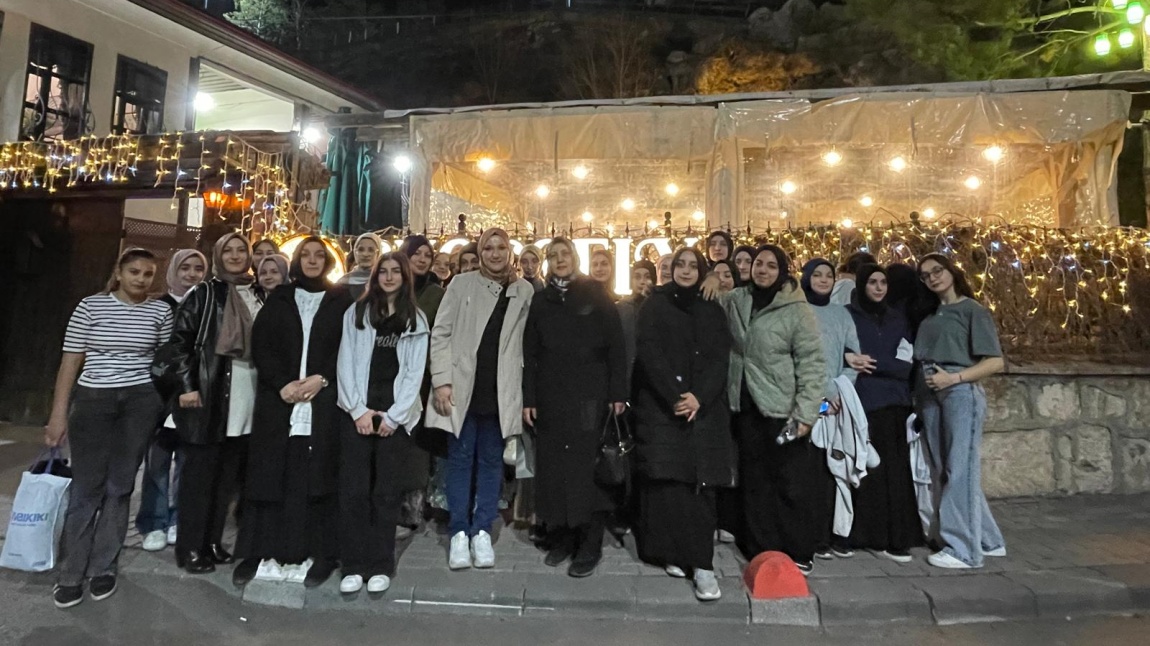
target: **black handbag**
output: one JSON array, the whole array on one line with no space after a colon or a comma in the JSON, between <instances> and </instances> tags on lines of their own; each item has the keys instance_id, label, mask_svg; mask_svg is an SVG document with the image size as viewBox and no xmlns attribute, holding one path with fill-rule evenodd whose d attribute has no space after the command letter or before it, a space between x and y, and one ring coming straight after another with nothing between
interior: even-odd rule
<instances>
[{"instance_id":1,"label":"black handbag","mask_svg":"<svg viewBox=\"0 0 1150 646\"><path fill-rule=\"evenodd\" d=\"M611 410L608 414L601 433L599 453L596 460L594 478L597 484L606 487L616 487L626 483L630 476L630 455L634 448L634 442L626 421L620 421L620 417Z\"/></svg>"}]
</instances>

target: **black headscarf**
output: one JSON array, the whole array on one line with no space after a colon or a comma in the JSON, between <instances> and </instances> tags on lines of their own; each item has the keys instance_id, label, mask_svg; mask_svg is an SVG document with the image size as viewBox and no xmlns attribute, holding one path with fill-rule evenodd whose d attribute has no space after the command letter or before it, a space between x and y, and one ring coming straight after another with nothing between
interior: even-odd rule
<instances>
[{"instance_id":1,"label":"black headscarf","mask_svg":"<svg viewBox=\"0 0 1150 646\"><path fill-rule=\"evenodd\" d=\"M861 266L856 272L856 288L852 295L852 303L859 309L871 316L881 319L886 314L891 294L888 286L888 292L883 301L875 302L866 293L866 283L875 272L886 276L889 284L889 274L880 265L868 263Z\"/></svg>"},{"instance_id":2,"label":"black headscarf","mask_svg":"<svg viewBox=\"0 0 1150 646\"><path fill-rule=\"evenodd\" d=\"M731 260L736 260L739 253L745 252L750 256L752 263L757 252L754 247L747 245L741 245L737 247L731 255ZM748 281L743 282L750 282L748 277Z\"/></svg>"},{"instance_id":3,"label":"black headscarf","mask_svg":"<svg viewBox=\"0 0 1150 646\"><path fill-rule=\"evenodd\" d=\"M800 284L806 296L808 303L815 306L825 306L829 304L831 295L830 293L824 295L818 294L814 291L811 282L815 270L820 266L824 265L830 267L833 277L836 273L833 264L823 258L814 258L803 265Z\"/></svg>"},{"instance_id":4,"label":"black headscarf","mask_svg":"<svg viewBox=\"0 0 1150 646\"><path fill-rule=\"evenodd\" d=\"M754 260L762 253L772 253L776 258L779 268L779 273L775 282L769 287L760 287L752 280L751 284L752 306L752 312L756 312L769 306L784 285L789 283L793 285L794 280L790 272L789 258L783 249L775 245L769 244L759 246L755 253Z\"/></svg>"},{"instance_id":5,"label":"black headscarf","mask_svg":"<svg viewBox=\"0 0 1150 646\"><path fill-rule=\"evenodd\" d=\"M657 286L658 276L657 269L654 263L646 259L642 259L632 264L631 269L632 273L637 269L644 269L648 271L651 279L651 285L652 289ZM639 298L638 294L633 292L632 298Z\"/></svg>"},{"instance_id":6,"label":"black headscarf","mask_svg":"<svg viewBox=\"0 0 1150 646\"><path fill-rule=\"evenodd\" d=\"M707 262L705 256L697 250L692 248L682 248L675 253L672 258L672 275L675 265L681 256L689 253L694 254L699 265L697 279L693 285L685 287L679 285L673 278L663 287L670 296L675 306L684 311L688 311L694 303L699 299L700 287L706 275Z\"/></svg>"},{"instance_id":7,"label":"black headscarf","mask_svg":"<svg viewBox=\"0 0 1150 646\"><path fill-rule=\"evenodd\" d=\"M409 259L414 257L418 250L424 247L428 248L434 260L435 252L430 242L424 235L414 234L406 237L401 245L400 250L406 254ZM423 276L413 274L413 285L417 294L422 293L423 289L429 284L440 284L440 279L429 269Z\"/></svg>"},{"instance_id":8,"label":"black headscarf","mask_svg":"<svg viewBox=\"0 0 1150 646\"><path fill-rule=\"evenodd\" d=\"M732 274L734 287L738 287L744 284L740 277L739 270L732 257L726 260L716 262L713 269L718 267L718 265L724 265L728 267Z\"/></svg>"},{"instance_id":9,"label":"black headscarf","mask_svg":"<svg viewBox=\"0 0 1150 646\"><path fill-rule=\"evenodd\" d=\"M296 248L293 254L289 270L289 274L293 283L304 290L312 293L326 291L331 286L326 278L335 265L336 259L323 241L319 236L312 235L304 239ZM305 275L302 269L302 253L304 246L311 242L319 242L323 248L325 255L325 262L324 267L319 277L312 278Z\"/></svg>"},{"instance_id":10,"label":"black headscarf","mask_svg":"<svg viewBox=\"0 0 1150 646\"><path fill-rule=\"evenodd\" d=\"M735 247L731 235L725 231L721 230L715 230L708 235L706 241L707 248L705 253L708 263L712 265L717 261L711 258L710 259L709 250L710 244L713 238L717 236L723 238L727 244L728 254L728 259L734 259Z\"/></svg>"}]
</instances>

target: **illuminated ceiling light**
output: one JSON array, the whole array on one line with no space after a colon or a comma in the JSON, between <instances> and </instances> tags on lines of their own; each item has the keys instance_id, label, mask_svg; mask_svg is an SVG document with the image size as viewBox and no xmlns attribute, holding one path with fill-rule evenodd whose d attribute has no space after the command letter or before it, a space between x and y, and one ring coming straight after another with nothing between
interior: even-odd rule
<instances>
[{"instance_id":1,"label":"illuminated ceiling light","mask_svg":"<svg viewBox=\"0 0 1150 646\"><path fill-rule=\"evenodd\" d=\"M541 184L536 188L534 192L537 197L541 199L547 198L551 194L551 190L546 184Z\"/></svg>"},{"instance_id":2,"label":"illuminated ceiling light","mask_svg":"<svg viewBox=\"0 0 1150 646\"><path fill-rule=\"evenodd\" d=\"M322 137L322 133L319 128L312 126L305 128L302 134L303 139L309 144L313 145L319 142Z\"/></svg>"},{"instance_id":3,"label":"illuminated ceiling light","mask_svg":"<svg viewBox=\"0 0 1150 646\"><path fill-rule=\"evenodd\" d=\"M202 92L198 92L194 99L194 107L197 112L208 112L215 108L216 103L213 97L209 94Z\"/></svg>"},{"instance_id":4,"label":"illuminated ceiling light","mask_svg":"<svg viewBox=\"0 0 1150 646\"><path fill-rule=\"evenodd\" d=\"M481 171L485 173L492 171L496 166L496 162L492 159L488 157L481 157L476 163L477 168Z\"/></svg>"},{"instance_id":5,"label":"illuminated ceiling light","mask_svg":"<svg viewBox=\"0 0 1150 646\"><path fill-rule=\"evenodd\" d=\"M667 184L664 189L666 193L670 196L675 196L681 191L678 185L672 182Z\"/></svg>"},{"instance_id":6,"label":"illuminated ceiling light","mask_svg":"<svg viewBox=\"0 0 1150 646\"><path fill-rule=\"evenodd\" d=\"M658 228L660 224L658 220L653 219L647 222L647 224L649 229L656 229Z\"/></svg>"},{"instance_id":7,"label":"illuminated ceiling light","mask_svg":"<svg viewBox=\"0 0 1150 646\"><path fill-rule=\"evenodd\" d=\"M1118 36L1118 43L1121 48L1126 49L1132 47L1135 43L1135 36L1132 30L1127 28L1121 30Z\"/></svg>"},{"instance_id":8,"label":"illuminated ceiling light","mask_svg":"<svg viewBox=\"0 0 1150 646\"><path fill-rule=\"evenodd\" d=\"M983 150L982 155L986 160L995 163L999 162L1004 156L1005 152L1000 146L992 145Z\"/></svg>"},{"instance_id":9,"label":"illuminated ceiling light","mask_svg":"<svg viewBox=\"0 0 1150 646\"><path fill-rule=\"evenodd\" d=\"M899 156L892 159L887 163L890 169L896 172L901 172L905 170L908 165L906 161L903 157Z\"/></svg>"},{"instance_id":10,"label":"illuminated ceiling light","mask_svg":"<svg viewBox=\"0 0 1150 646\"><path fill-rule=\"evenodd\" d=\"M571 173L575 178L579 180L583 180L587 178L590 172L590 169L584 165L580 164L572 169Z\"/></svg>"},{"instance_id":11,"label":"illuminated ceiling light","mask_svg":"<svg viewBox=\"0 0 1150 646\"><path fill-rule=\"evenodd\" d=\"M1108 35L1104 34L1100 34L1094 39L1093 47L1095 54L1101 57L1107 56L1111 50L1111 44Z\"/></svg>"},{"instance_id":12,"label":"illuminated ceiling light","mask_svg":"<svg viewBox=\"0 0 1150 646\"><path fill-rule=\"evenodd\" d=\"M922 215L928 219L932 219L936 217L937 214L934 208L927 208L923 211Z\"/></svg>"},{"instance_id":13,"label":"illuminated ceiling light","mask_svg":"<svg viewBox=\"0 0 1150 646\"><path fill-rule=\"evenodd\" d=\"M836 166L842 161L843 157L839 152L833 150L825 153L822 157L825 164L829 166Z\"/></svg>"},{"instance_id":14,"label":"illuminated ceiling light","mask_svg":"<svg viewBox=\"0 0 1150 646\"><path fill-rule=\"evenodd\" d=\"M1146 14L1145 10L1141 2L1131 2L1126 9L1126 17L1128 24L1135 25L1142 23L1145 18Z\"/></svg>"},{"instance_id":15,"label":"illuminated ceiling light","mask_svg":"<svg viewBox=\"0 0 1150 646\"><path fill-rule=\"evenodd\" d=\"M874 203L873 198L868 195L865 195L860 198L859 203L864 207L871 207Z\"/></svg>"},{"instance_id":16,"label":"illuminated ceiling light","mask_svg":"<svg viewBox=\"0 0 1150 646\"><path fill-rule=\"evenodd\" d=\"M699 222L705 220L705 213L701 210L695 210L691 216L694 221Z\"/></svg>"},{"instance_id":17,"label":"illuminated ceiling light","mask_svg":"<svg viewBox=\"0 0 1150 646\"><path fill-rule=\"evenodd\" d=\"M581 216L582 221L585 223L591 223L593 220L593 214L589 211L584 211Z\"/></svg>"},{"instance_id":18,"label":"illuminated ceiling light","mask_svg":"<svg viewBox=\"0 0 1150 646\"><path fill-rule=\"evenodd\" d=\"M849 218L844 218L840 223L843 228L852 228L853 226L853 221Z\"/></svg>"},{"instance_id":19,"label":"illuminated ceiling light","mask_svg":"<svg viewBox=\"0 0 1150 646\"><path fill-rule=\"evenodd\" d=\"M412 169L412 161L410 157L406 155L397 155L393 161L393 165L396 170L401 173L406 173Z\"/></svg>"},{"instance_id":20,"label":"illuminated ceiling light","mask_svg":"<svg viewBox=\"0 0 1150 646\"><path fill-rule=\"evenodd\" d=\"M980 178L976 176L972 175L964 180L964 184L968 189L972 190L976 190L981 187L982 182Z\"/></svg>"},{"instance_id":21,"label":"illuminated ceiling light","mask_svg":"<svg viewBox=\"0 0 1150 646\"><path fill-rule=\"evenodd\" d=\"M623 209L627 211L631 211L635 209L636 205L635 201L631 198L627 198L622 201L620 205Z\"/></svg>"},{"instance_id":22,"label":"illuminated ceiling light","mask_svg":"<svg viewBox=\"0 0 1150 646\"><path fill-rule=\"evenodd\" d=\"M781 183L779 188L782 193L787 195L792 194L797 190L797 185L792 180L786 180Z\"/></svg>"}]
</instances>

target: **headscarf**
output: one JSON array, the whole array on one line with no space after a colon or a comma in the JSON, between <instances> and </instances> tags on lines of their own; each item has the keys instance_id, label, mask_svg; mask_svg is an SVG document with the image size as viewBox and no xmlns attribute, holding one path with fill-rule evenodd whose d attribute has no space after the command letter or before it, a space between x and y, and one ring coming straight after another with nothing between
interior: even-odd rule
<instances>
[{"instance_id":1,"label":"headscarf","mask_svg":"<svg viewBox=\"0 0 1150 646\"><path fill-rule=\"evenodd\" d=\"M325 291L330 287L326 277L334 267L336 259L319 236L311 235L304 239L296 248L289 267L289 275L293 283L300 288L312 293ZM306 276L302 269L302 252L306 244L312 242L319 242L323 248L325 256L325 263L320 275L314 278Z\"/></svg>"},{"instance_id":2,"label":"headscarf","mask_svg":"<svg viewBox=\"0 0 1150 646\"><path fill-rule=\"evenodd\" d=\"M555 287L561 294L565 294L570 284L580 273L580 264L578 252L573 243L568 239L564 237L556 237L550 242L549 249L553 248L557 245L568 247L572 257L573 271L567 278L561 278L550 272L547 278L547 283Z\"/></svg>"},{"instance_id":3,"label":"headscarf","mask_svg":"<svg viewBox=\"0 0 1150 646\"><path fill-rule=\"evenodd\" d=\"M364 238L368 238L374 241L377 251L377 256L382 255L383 249L383 241L378 235L368 232L357 237L352 245L352 261L354 265L352 269L339 279L339 284L344 285L365 285L370 277L372 268L363 268L359 266L354 257L355 253L354 250Z\"/></svg>"},{"instance_id":4,"label":"headscarf","mask_svg":"<svg viewBox=\"0 0 1150 646\"><path fill-rule=\"evenodd\" d=\"M732 275L734 288L740 287L743 283L740 277L740 274L737 266L732 258L728 258L728 259L716 262L712 269L716 268L720 265L724 265L728 267Z\"/></svg>"},{"instance_id":5,"label":"headscarf","mask_svg":"<svg viewBox=\"0 0 1150 646\"><path fill-rule=\"evenodd\" d=\"M710 258L710 245L714 237L720 237L724 239L727 245L728 255L728 259L734 259L735 246L731 235L725 231L721 230L716 230L707 235L706 242L705 256L709 264L713 265L717 260Z\"/></svg>"},{"instance_id":6,"label":"headscarf","mask_svg":"<svg viewBox=\"0 0 1150 646\"><path fill-rule=\"evenodd\" d=\"M414 234L406 237L400 247L400 249L410 260L422 247L427 247L432 257L434 263L435 251L430 242L424 235ZM416 275L412 266L413 284L416 294L420 294L428 284L440 284L440 279L431 270L430 265L427 271L424 275Z\"/></svg>"},{"instance_id":7,"label":"headscarf","mask_svg":"<svg viewBox=\"0 0 1150 646\"><path fill-rule=\"evenodd\" d=\"M216 278L228 285L228 294L223 307L223 314L215 350L216 354L244 360L250 360L252 317L251 311L240 295L238 287L252 284L254 277L248 268L251 264L252 247L246 237L233 231L218 239L213 248L213 271ZM226 271L223 259L223 253L226 245L233 239L241 240L244 244L248 257L244 272L234 273Z\"/></svg>"},{"instance_id":8,"label":"headscarf","mask_svg":"<svg viewBox=\"0 0 1150 646\"><path fill-rule=\"evenodd\" d=\"M701 285L707 273L707 257L695 248L681 248L672 256L672 275L675 265L682 255L689 253L694 254L699 265L697 278L694 285L684 287L679 285L673 278L667 283L665 288L670 295L675 306L684 311L688 310L698 299Z\"/></svg>"},{"instance_id":9,"label":"headscarf","mask_svg":"<svg viewBox=\"0 0 1150 646\"><path fill-rule=\"evenodd\" d=\"M170 292L176 297L182 299L187 290L177 295L173 288L178 282L178 271L181 265L193 256L198 257L203 263L206 271L208 265L207 260L203 254L197 249L178 249L172 256L169 262L166 273L166 283Z\"/></svg>"},{"instance_id":10,"label":"headscarf","mask_svg":"<svg viewBox=\"0 0 1150 646\"><path fill-rule=\"evenodd\" d=\"M605 284L609 291L613 290L615 275L615 265L614 258L610 252L604 249L600 248L592 251L591 256L593 260L596 256L605 255L608 259L608 265L610 268L610 273Z\"/></svg>"},{"instance_id":11,"label":"headscarf","mask_svg":"<svg viewBox=\"0 0 1150 646\"><path fill-rule=\"evenodd\" d=\"M763 253L772 253L776 258L779 268L778 278L770 287L760 287L752 280L751 284L752 306L752 312L756 312L769 306L783 286L794 281L790 272L789 257L780 247L770 244L764 244L757 249L753 260Z\"/></svg>"},{"instance_id":12,"label":"headscarf","mask_svg":"<svg viewBox=\"0 0 1150 646\"><path fill-rule=\"evenodd\" d=\"M289 283L289 270L288 259L281 254L277 253L272 255L263 257L257 264L255 270L255 289L257 297L262 303L265 299L269 292L264 289L259 283L259 273L264 263L271 262L277 265L281 275L281 285Z\"/></svg>"},{"instance_id":13,"label":"headscarf","mask_svg":"<svg viewBox=\"0 0 1150 646\"><path fill-rule=\"evenodd\" d=\"M860 309L870 315L881 319L885 314L888 308L888 302L890 298L889 283L889 274L880 265L867 263L861 266L856 273L856 288L852 295L852 302ZM883 301L873 301L866 293L866 284L870 277L876 273L882 274L888 278L888 292Z\"/></svg>"},{"instance_id":14,"label":"headscarf","mask_svg":"<svg viewBox=\"0 0 1150 646\"><path fill-rule=\"evenodd\" d=\"M833 264L829 261L823 258L814 258L807 262L802 268L802 272L800 284L806 296L808 303L815 306L827 306L830 302L830 293L824 295L816 293L813 288L811 282L815 270L819 267L824 265L830 267L833 279L836 273Z\"/></svg>"},{"instance_id":15,"label":"headscarf","mask_svg":"<svg viewBox=\"0 0 1150 646\"><path fill-rule=\"evenodd\" d=\"M736 260L739 254L745 252L750 256L752 263L757 251L754 247L747 245L741 245L737 247L731 255L731 260Z\"/></svg>"},{"instance_id":16,"label":"headscarf","mask_svg":"<svg viewBox=\"0 0 1150 646\"><path fill-rule=\"evenodd\" d=\"M631 267L632 274L637 269L644 269L648 271L651 279L652 288L657 286L658 276L657 269L654 263L644 258L633 263Z\"/></svg>"},{"instance_id":17,"label":"headscarf","mask_svg":"<svg viewBox=\"0 0 1150 646\"><path fill-rule=\"evenodd\" d=\"M542 251L538 246L532 244L524 247L520 253L520 265L522 265L522 260L523 256L530 254L535 256L540 265L539 269L542 269L542 264L545 259L545 256ZM536 279L540 278L539 272L537 269L537 273L530 278ZM529 277L524 276L525 279Z\"/></svg>"},{"instance_id":18,"label":"headscarf","mask_svg":"<svg viewBox=\"0 0 1150 646\"><path fill-rule=\"evenodd\" d=\"M514 276L513 253L511 247L509 234L501 228L494 227L486 230L481 233L477 246L480 263L480 273L486 278L502 285L508 285ZM495 272L485 264L482 250L488 241L495 237L501 237L507 245L507 262L502 270Z\"/></svg>"}]
</instances>

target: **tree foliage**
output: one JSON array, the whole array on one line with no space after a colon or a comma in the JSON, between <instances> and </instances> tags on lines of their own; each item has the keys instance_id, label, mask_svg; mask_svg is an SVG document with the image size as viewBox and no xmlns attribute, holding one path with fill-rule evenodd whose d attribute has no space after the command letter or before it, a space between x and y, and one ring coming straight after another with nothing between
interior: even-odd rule
<instances>
[{"instance_id":1,"label":"tree foliage","mask_svg":"<svg viewBox=\"0 0 1150 646\"><path fill-rule=\"evenodd\" d=\"M294 46L297 50L301 48L308 9L309 0L236 0L236 10L225 15L226 20L270 43Z\"/></svg>"},{"instance_id":2,"label":"tree foliage","mask_svg":"<svg viewBox=\"0 0 1150 646\"><path fill-rule=\"evenodd\" d=\"M587 99L649 97L660 77L660 69L653 52L658 39L649 25L640 20L604 20L595 25L584 27L569 38L564 47L566 66L560 85L567 96Z\"/></svg>"},{"instance_id":3,"label":"tree foliage","mask_svg":"<svg viewBox=\"0 0 1150 646\"><path fill-rule=\"evenodd\" d=\"M1122 15L1106 0L847 0L848 10L853 17L886 29L894 35L909 58L928 67L941 70L952 80L973 80L1043 76L1080 71L1089 45L1095 35L1123 24Z\"/></svg>"},{"instance_id":4,"label":"tree foliage","mask_svg":"<svg viewBox=\"0 0 1150 646\"><path fill-rule=\"evenodd\" d=\"M803 54L790 54L774 51L739 40L728 40L721 45L717 52L699 64L695 79L695 91L699 94L724 94L729 93L783 91L790 89L801 79L820 72L820 67Z\"/></svg>"}]
</instances>

